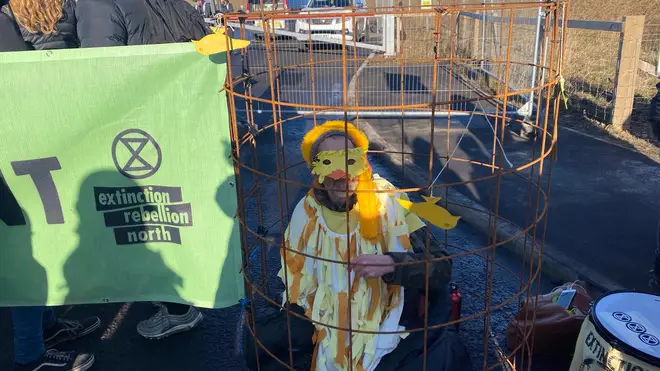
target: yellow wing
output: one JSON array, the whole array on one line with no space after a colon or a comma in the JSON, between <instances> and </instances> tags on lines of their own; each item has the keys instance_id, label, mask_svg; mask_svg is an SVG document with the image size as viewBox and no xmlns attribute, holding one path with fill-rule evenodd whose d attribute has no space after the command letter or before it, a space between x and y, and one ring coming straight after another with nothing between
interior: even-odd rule
<instances>
[{"instance_id":1,"label":"yellow wing","mask_svg":"<svg viewBox=\"0 0 660 371\"><path fill-rule=\"evenodd\" d=\"M405 209L412 211L411 208L412 208L414 204L411 202L410 201L399 198L397 200L401 206Z\"/></svg>"},{"instance_id":2,"label":"yellow wing","mask_svg":"<svg viewBox=\"0 0 660 371\"><path fill-rule=\"evenodd\" d=\"M440 199L440 197L431 197L422 195L422 197L425 201L427 203L436 204Z\"/></svg>"},{"instance_id":3,"label":"yellow wing","mask_svg":"<svg viewBox=\"0 0 660 371\"><path fill-rule=\"evenodd\" d=\"M422 196L426 202L417 203L413 203L409 201L399 199L398 201L401 205L403 207L421 218L442 229L451 229L455 228L460 217L454 216L442 207L435 204L441 199L437 197L430 197Z\"/></svg>"},{"instance_id":4,"label":"yellow wing","mask_svg":"<svg viewBox=\"0 0 660 371\"><path fill-rule=\"evenodd\" d=\"M460 218L451 214L444 208L434 204L427 202L423 202L425 203L415 204L420 209L417 215L433 224L438 227L444 229L452 229L456 227L457 223Z\"/></svg>"},{"instance_id":5,"label":"yellow wing","mask_svg":"<svg viewBox=\"0 0 660 371\"><path fill-rule=\"evenodd\" d=\"M230 38L224 35L224 30L206 36L198 41L192 41L199 54L206 55L210 55L225 52L229 50L234 50L246 48L251 43L247 40L235 39Z\"/></svg>"}]
</instances>

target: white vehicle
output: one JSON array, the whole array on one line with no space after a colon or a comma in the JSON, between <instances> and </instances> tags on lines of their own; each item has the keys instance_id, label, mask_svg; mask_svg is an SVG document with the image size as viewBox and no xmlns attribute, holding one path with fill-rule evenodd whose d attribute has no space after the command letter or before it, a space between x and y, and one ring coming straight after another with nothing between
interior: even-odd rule
<instances>
[{"instance_id":1,"label":"white vehicle","mask_svg":"<svg viewBox=\"0 0 660 371\"><path fill-rule=\"evenodd\" d=\"M323 18L296 19L295 32L301 34L306 35L310 34L315 35L323 35L336 40L341 40L344 29L347 42L354 40L360 41L365 37L366 31L366 17L358 17L354 25L353 17L345 17L342 23L342 18L333 17ZM353 0L309 0L306 6L301 10L300 14L305 14L316 15L326 13L352 13ZM362 5L356 5L359 11L365 11Z\"/></svg>"},{"instance_id":2,"label":"white vehicle","mask_svg":"<svg viewBox=\"0 0 660 371\"><path fill-rule=\"evenodd\" d=\"M289 0L248 0L247 5L247 13L253 12L257 14L262 11L266 12L270 11L285 10L289 9ZM286 20L279 19L270 24L271 27L277 29L286 29ZM259 27L263 27L261 20L252 18L248 16L248 24ZM254 36L258 39L263 39L263 34L258 34Z\"/></svg>"}]
</instances>

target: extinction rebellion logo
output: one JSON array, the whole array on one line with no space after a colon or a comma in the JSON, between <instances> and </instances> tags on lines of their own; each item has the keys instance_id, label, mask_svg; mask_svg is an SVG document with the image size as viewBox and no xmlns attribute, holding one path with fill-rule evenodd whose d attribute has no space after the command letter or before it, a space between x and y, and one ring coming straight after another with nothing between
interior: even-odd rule
<instances>
[{"instance_id":1,"label":"extinction rebellion logo","mask_svg":"<svg viewBox=\"0 0 660 371\"><path fill-rule=\"evenodd\" d=\"M94 187L96 210L103 212L106 227L113 228L117 245L137 244L151 242L165 242L181 244L180 227L193 226L191 204L183 202L182 191L180 187L154 185L119 187ZM160 168L162 161L161 148L153 137L146 132L138 129L129 129L117 134L112 145L112 153L114 164L119 172L130 179L145 179L155 174Z\"/></svg>"}]
</instances>

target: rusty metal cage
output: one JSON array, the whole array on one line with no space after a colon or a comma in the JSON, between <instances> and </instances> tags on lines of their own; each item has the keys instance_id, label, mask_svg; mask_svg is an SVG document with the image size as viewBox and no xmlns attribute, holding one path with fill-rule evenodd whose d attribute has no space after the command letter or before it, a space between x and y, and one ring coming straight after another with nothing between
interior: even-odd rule
<instances>
[{"instance_id":1,"label":"rusty metal cage","mask_svg":"<svg viewBox=\"0 0 660 371\"><path fill-rule=\"evenodd\" d=\"M273 364L284 369L309 369L295 360L300 358L288 327L282 351L266 350L254 323L278 308L286 312L287 326L293 318L309 319L282 306L281 296L290 294L276 275L280 267L281 251L296 252L282 242L294 208L300 199L315 185L300 152L301 139L308 130L330 119L352 122L367 134L371 143L369 159L374 168L413 200L430 193L441 197L443 206L466 222L451 230L428 229L432 237L426 241L444 246L453 256L453 281L459 284L464 303L461 318L431 325L425 310L423 328L406 328L403 332L424 334L424 345L430 330L461 325L459 334L470 351L475 369L532 370L534 316L518 319L524 323L520 344L506 348L504 331L524 300L542 291L541 268L552 159L557 143L557 114L561 104L561 66L567 4L563 1L451 3L378 3L365 7L349 1L344 8L313 6L326 0L311 0L303 11L284 9L227 15L222 20L227 34L252 41L249 47L228 57L229 72L225 89L228 95L239 200L238 217L241 224L246 290L249 302L239 323L237 347L243 349L246 336ZM423 357L423 369L437 369ZM356 331L348 324L349 343ZM316 322L316 329L333 325ZM429 256L419 264L432 264Z\"/></svg>"}]
</instances>

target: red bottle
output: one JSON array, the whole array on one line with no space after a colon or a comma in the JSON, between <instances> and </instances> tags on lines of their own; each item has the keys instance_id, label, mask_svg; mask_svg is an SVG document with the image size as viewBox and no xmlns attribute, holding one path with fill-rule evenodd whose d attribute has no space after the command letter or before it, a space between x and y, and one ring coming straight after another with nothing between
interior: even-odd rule
<instances>
[{"instance_id":1,"label":"red bottle","mask_svg":"<svg viewBox=\"0 0 660 371\"><path fill-rule=\"evenodd\" d=\"M461 319L461 313L462 297L460 293L456 284L452 283L451 286L451 300L452 304L451 319L453 321ZM455 324L457 330L458 330L460 323Z\"/></svg>"}]
</instances>

